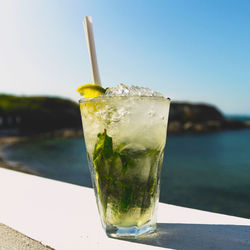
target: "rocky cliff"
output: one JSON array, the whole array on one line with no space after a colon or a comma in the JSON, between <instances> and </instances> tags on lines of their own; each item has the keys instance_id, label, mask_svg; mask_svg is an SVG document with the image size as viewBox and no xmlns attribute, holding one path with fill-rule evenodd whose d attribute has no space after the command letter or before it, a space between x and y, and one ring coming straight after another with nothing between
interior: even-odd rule
<instances>
[{"instance_id":1,"label":"rocky cliff","mask_svg":"<svg viewBox=\"0 0 250 250\"><path fill-rule=\"evenodd\" d=\"M231 129L239 129L249 127L249 123L241 121L228 119L224 117L224 115L215 107L211 105L205 104L195 104L180 102L171 103L170 111L168 133L189 133L204 132L217 131Z\"/></svg>"}]
</instances>

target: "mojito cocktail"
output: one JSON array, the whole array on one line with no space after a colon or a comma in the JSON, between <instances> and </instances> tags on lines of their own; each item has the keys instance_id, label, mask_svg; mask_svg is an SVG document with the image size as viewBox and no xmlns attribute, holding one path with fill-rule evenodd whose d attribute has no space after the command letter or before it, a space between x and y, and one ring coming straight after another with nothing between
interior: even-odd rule
<instances>
[{"instance_id":1,"label":"mojito cocktail","mask_svg":"<svg viewBox=\"0 0 250 250\"><path fill-rule=\"evenodd\" d=\"M113 94L103 95L93 98L85 98L80 101L80 106L86 147L93 186L95 191L99 211L103 226L109 236L121 238L136 238L147 233L153 232L156 227L156 211L159 198L159 191L160 175L165 145L169 110L170 100L150 92L150 96L143 96L144 92L142 93L143 88L138 88L140 95L136 95L137 92L132 91L133 95L129 95L130 88L124 88L127 89L126 96L122 96L123 92L119 91L120 95Z\"/></svg>"}]
</instances>

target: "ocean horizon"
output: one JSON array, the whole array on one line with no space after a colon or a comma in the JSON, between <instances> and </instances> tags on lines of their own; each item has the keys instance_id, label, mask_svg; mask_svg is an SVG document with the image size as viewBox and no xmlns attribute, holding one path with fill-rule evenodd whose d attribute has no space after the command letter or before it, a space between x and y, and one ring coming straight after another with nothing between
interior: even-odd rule
<instances>
[{"instance_id":1,"label":"ocean horizon","mask_svg":"<svg viewBox=\"0 0 250 250\"><path fill-rule=\"evenodd\" d=\"M225 117L230 119L242 121L250 121L250 114L224 114Z\"/></svg>"}]
</instances>

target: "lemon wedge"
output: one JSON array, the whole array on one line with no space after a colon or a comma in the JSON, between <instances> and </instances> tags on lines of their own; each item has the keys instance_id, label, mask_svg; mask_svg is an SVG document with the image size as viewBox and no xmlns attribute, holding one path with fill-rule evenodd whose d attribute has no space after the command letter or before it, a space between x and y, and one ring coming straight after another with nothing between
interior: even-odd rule
<instances>
[{"instance_id":1,"label":"lemon wedge","mask_svg":"<svg viewBox=\"0 0 250 250\"><path fill-rule=\"evenodd\" d=\"M105 89L100 86L96 84L86 84L82 86L77 89L78 92L85 98L91 98L96 97L100 95L104 95L105 91Z\"/></svg>"},{"instance_id":2,"label":"lemon wedge","mask_svg":"<svg viewBox=\"0 0 250 250\"><path fill-rule=\"evenodd\" d=\"M76 90L85 98L92 98L96 97L100 95L104 95L105 93L105 89L100 86L96 84L86 84L81 86ZM92 114L97 111L97 109L98 103L90 103L84 102L80 104L80 106L81 110L85 110L85 109ZM100 103L99 106L100 108Z\"/></svg>"}]
</instances>

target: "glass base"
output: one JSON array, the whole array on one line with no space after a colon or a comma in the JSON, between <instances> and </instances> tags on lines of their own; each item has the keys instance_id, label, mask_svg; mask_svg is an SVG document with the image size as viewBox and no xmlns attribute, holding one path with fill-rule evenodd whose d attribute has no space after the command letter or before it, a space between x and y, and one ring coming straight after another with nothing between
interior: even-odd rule
<instances>
[{"instance_id":1,"label":"glass base","mask_svg":"<svg viewBox=\"0 0 250 250\"><path fill-rule=\"evenodd\" d=\"M134 227L124 227L110 226L110 225L106 227L106 234L110 237L114 238L127 239L138 239L138 238L152 233L156 231L156 224L152 225L148 224L146 224L140 227L132 226Z\"/></svg>"}]
</instances>

